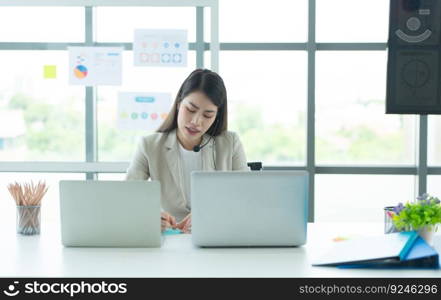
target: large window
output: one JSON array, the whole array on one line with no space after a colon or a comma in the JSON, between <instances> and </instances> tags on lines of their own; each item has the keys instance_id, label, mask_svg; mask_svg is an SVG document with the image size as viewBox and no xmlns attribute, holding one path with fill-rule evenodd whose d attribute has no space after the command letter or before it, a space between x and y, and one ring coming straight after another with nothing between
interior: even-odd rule
<instances>
[{"instance_id":1,"label":"large window","mask_svg":"<svg viewBox=\"0 0 441 300\"><path fill-rule=\"evenodd\" d=\"M224 78L228 93L229 128L239 134L249 161L261 161L266 169L307 170L311 172L309 191L315 208L311 215L317 221L359 220L368 221L382 221L382 206L413 199L417 193L427 191L436 195L441 169L441 119L437 116L385 115L385 106L389 1L379 0L283 0L263 1L241 0L219 0L219 73ZM0 162L9 162L20 167L24 173L14 173L16 169L2 169L3 182L34 178L48 178L52 186L57 185L59 178L118 179L122 179L140 137L152 133L143 130L127 131L119 130L116 124L118 92L167 92L174 99L181 83L195 67L218 68L211 62L212 40L211 7L145 7L143 1L127 3L117 0L119 6L111 7L61 6L54 0L53 6L22 7L0 7L0 62L2 69L0 76ZM68 84L68 46L123 46L123 81L121 86L96 86L87 88ZM187 29L190 47L187 68L149 68L133 66L132 42L135 28ZM74 162L88 170L81 173L74 173L65 162ZM53 170L46 166L40 170L30 162L60 164ZM352 209L364 209L363 217L357 219L348 212ZM47 204L55 217L57 208L53 202ZM44 71L48 66L51 76Z\"/></svg>"}]
</instances>

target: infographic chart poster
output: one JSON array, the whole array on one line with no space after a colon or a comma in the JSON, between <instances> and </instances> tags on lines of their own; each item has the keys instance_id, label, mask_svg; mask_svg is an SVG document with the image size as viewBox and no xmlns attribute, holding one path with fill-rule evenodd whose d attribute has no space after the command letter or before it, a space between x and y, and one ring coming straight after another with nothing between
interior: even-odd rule
<instances>
[{"instance_id":1,"label":"infographic chart poster","mask_svg":"<svg viewBox=\"0 0 441 300\"><path fill-rule=\"evenodd\" d=\"M171 94L167 93L146 93L124 92L120 92L118 95L118 105L117 128L124 130L141 130L152 131L157 129L167 117L172 104L171 98Z\"/></svg>"},{"instance_id":2,"label":"infographic chart poster","mask_svg":"<svg viewBox=\"0 0 441 300\"><path fill-rule=\"evenodd\" d=\"M122 79L122 47L69 47L69 83L72 85L83 85L87 86L100 85L121 85Z\"/></svg>"},{"instance_id":3,"label":"infographic chart poster","mask_svg":"<svg viewBox=\"0 0 441 300\"><path fill-rule=\"evenodd\" d=\"M157 29L136 29L134 35L133 51L134 55L134 66L141 66L172 67L187 67L187 61L188 44L187 37L187 30Z\"/></svg>"}]
</instances>

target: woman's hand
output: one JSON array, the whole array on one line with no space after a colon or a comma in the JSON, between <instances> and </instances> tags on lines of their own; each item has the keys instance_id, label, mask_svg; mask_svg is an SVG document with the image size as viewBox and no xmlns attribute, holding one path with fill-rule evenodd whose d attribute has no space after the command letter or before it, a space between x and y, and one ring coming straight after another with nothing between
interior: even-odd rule
<instances>
[{"instance_id":1,"label":"woman's hand","mask_svg":"<svg viewBox=\"0 0 441 300\"><path fill-rule=\"evenodd\" d=\"M173 229L177 227L176 219L173 216L166 212L161 212L161 231L163 231L167 229L168 228L173 228Z\"/></svg>"},{"instance_id":2,"label":"woman's hand","mask_svg":"<svg viewBox=\"0 0 441 300\"><path fill-rule=\"evenodd\" d=\"M184 233L191 233L191 227L192 223L191 222L191 213L190 213L179 223L178 223L176 227L182 231Z\"/></svg>"}]
</instances>

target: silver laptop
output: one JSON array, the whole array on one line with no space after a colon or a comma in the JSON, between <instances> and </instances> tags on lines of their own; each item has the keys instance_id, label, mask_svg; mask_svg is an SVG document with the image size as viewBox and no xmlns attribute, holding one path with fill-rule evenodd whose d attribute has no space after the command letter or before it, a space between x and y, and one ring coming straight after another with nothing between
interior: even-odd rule
<instances>
[{"instance_id":1,"label":"silver laptop","mask_svg":"<svg viewBox=\"0 0 441 300\"><path fill-rule=\"evenodd\" d=\"M66 246L93 247L161 247L160 206L160 181L88 181L60 181L60 207L62 243Z\"/></svg>"},{"instance_id":2,"label":"silver laptop","mask_svg":"<svg viewBox=\"0 0 441 300\"><path fill-rule=\"evenodd\" d=\"M204 247L278 246L299 246L306 243L308 208L308 173L304 171L265 171L243 172L232 171L234 172L193 172L191 177L192 235L193 245Z\"/></svg>"}]
</instances>

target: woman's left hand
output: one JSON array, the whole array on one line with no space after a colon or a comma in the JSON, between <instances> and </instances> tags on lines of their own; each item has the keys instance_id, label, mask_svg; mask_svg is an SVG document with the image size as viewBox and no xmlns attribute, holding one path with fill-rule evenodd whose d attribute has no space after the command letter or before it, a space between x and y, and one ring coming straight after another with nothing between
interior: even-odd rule
<instances>
[{"instance_id":1,"label":"woman's left hand","mask_svg":"<svg viewBox=\"0 0 441 300\"><path fill-rule=\"evenodd\" d=\"M178 223L176 227L182 231L184 233L191 233L191 213L190 213L179 223Z\"/></svg>"}]
</instances>

